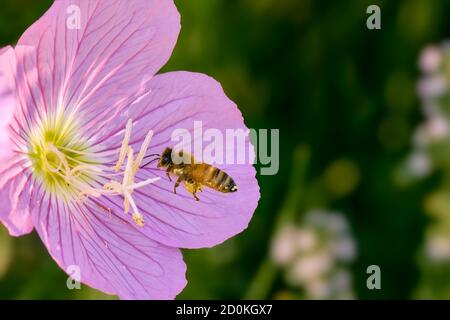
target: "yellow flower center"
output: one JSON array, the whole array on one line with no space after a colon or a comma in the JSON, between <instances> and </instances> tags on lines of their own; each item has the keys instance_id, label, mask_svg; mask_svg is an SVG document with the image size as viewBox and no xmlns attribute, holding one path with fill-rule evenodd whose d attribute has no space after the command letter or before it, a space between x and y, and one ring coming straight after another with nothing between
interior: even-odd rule
<instances>
[{"instance_id":1,"label":"yellow flower center","mask_svg":"<svg viewBox=\"0 0 450 320\"><path fill-rule=\"evenodd\" d=\"M89 167L93 169L97 166L101 166L102 159L94 157L87 142L76 136L78 126L73 117L65 117L61 114L54 117L47 117L37 126L32 131L30 137L30 142L28 148L28 154L31 161L34 175L42 182L47 191L62 197L67 200L77 197L79 191L75 186L80 183L88 183L96 178L94 172L90 170L79 170L80 166Z\"/></svg>"},{"instance_id":2,"label":"yellow flower center","mask_svg":"<svg viewBox=\"0 0 450 320\"><path fill-rule=\"evenodd\" d=\"M88 197L113 196L122 195L124 199L124 212L128 213L132 208L133 212L133 219L138 226L144 227L143 217L132 197L133 190L140 188L159 180L159 178L150 179L137 183L133 181L148 148L153 132L149 131L141 147L140 151L135 160L132 148L128 145L131 135L132 123L131 118L127 124L124 134L124 138L121 148L112 152L119 157L117 163L113 168L106 166L105 152L97 153L91 145L79 135L79 127L74 117L58 114L53 117L47 117L31 132L28 149L28 155L32 165L33 174L41 181L46 190L66 201L82 201ZM98 181L105 181L105 177L109 182L102 184ZM122 175L122 182L115 180ZM127 160L123 171L121 170L125 160Z\"/></svg>"}]
</instances>

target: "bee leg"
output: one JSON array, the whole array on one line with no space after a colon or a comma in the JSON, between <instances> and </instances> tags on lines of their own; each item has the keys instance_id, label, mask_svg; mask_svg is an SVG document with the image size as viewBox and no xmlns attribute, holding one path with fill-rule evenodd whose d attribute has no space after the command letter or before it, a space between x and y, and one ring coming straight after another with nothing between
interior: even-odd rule
<instances>
[{"instance_id":1,"label":"bee leg","mask_svg":"<svg viewBox=\"0 0 450 320\"><path fill-rule=\"evenodd\" d=\"M193 194L193 196L196 201L200 201L200 200L197 196L195 191Z\"/></svg>"},{"instance_id":2,"label":"bee leg","mask_svg":"<svg viewBox=\"0 0 450 320\"><path fill-rule=\"evenodd\" d=\"M193 194L194 197L196 201L200 201L200 200L197 196L197 192L202 192L203 190L202 186L199 184L198 184L194 193Z\"/></svg>"},{"instance_id":3,"label":"bee leg","mask_svg":"<svg viewBox=\"0 0 450 320\"><path fill-rule=\"evenodd\" d=\"M189 179L185 181L185 187L188 192L192 194L195 200L197 201L201 200L197 197L196 193L199 191L201 191L201 186L193 180L191 179Z\"/></svg>"},{"instance_id":4,"label":"bee leg","mask_svg":"<svg viewBox=\"0 0 450 320\"><path fill-rule=\"evenodd\" d=\"M172 180L170 176L170 172L172 169L172 168L170 165L166 170L166 174L170 182L172 182Z\"/></svg>"},{"instance_id":5,"label":"bee leg","mask_svg":"<svg viewBox=\"0 0 450 320\"><path fill-rule=\"evenodd\" d=\"M182 177L179 177L175 183L174 187L174 191L175 195L177 193L176 190L182 181L183 180Z\"/></svg>"},{"instance_id":6,"label":"bee leg","mask_svg":"<svg viewBox=\"0 0 450 320\"><path fill-rule=\"evenodd\" d=\"M197 196L196 193L199 191L201 191L201 188L199 184L193 183L192 186L192 191L191 191L195 200L197 201L201 201L200 200Z\"/></svg>"}]
</instances>

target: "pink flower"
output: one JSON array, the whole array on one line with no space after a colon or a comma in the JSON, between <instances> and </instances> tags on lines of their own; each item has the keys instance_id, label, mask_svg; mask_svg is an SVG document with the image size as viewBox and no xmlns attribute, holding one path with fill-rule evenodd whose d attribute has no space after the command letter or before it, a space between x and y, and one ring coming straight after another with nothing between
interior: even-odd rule
<instances>
[{"instance_id":1,"label":"pink flower","mask_svg":"<svg viewBox=\"0 0 450 320\"><path fill-rule=\"evenodd\" d=\"M183 187L173 194L173 183L168 180L164 171L153 165L142 167L142 156L151 153L161 154L164 149L172 146L171 133L178 128L192 129L194 121L202 121L204 128L215 128L223 132L227 129L246 129L241 114L233 102L226 97L219 83L202 74L177 71L154 76L170 57L180 30L180 17L172 0L56 0L50 9L23 34L14 50L1 51L0 70L15 92L16 101L8 127L0 126L0 136L7 137L12 146L5 165L0 168L0 219L12 235L19 236L36 230L53 258L65 272L69 266L79 266L82 283L125 299L172 299L186 286L185 267L179 248L198 248L214 246L244 230L251 219L259 198L259 190L253 166L238 164L216 165L232 176L239 188L238 192L225 194L206 188L197 202ZM79 12L79 29L76 24L69 27L67 18ZM240 146L234 152L245 152ZM4 65L15 66L11 70Z\"/></svg>"},{"instance_id":2,"label":"pink flower","mask_svg":"<svg viewBox=\"0 0 450 320\"><path fill-rule=\"evenodd\" d=\"M8 47L0 49L0 151L1 149L0 158L0 163L11 155L11 147L7 130L6 131L8 125L11 120L14 109L14 80L12 76L12 69L15 65L15 59L13 50L11 47Z\"/></svg>"}]
</instances>

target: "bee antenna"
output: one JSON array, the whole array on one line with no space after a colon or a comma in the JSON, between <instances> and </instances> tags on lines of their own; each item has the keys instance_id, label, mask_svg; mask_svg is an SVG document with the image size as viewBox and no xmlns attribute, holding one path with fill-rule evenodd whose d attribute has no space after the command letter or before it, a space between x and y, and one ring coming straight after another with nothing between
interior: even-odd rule
<instances>
[{"instance_id":1,"label":"bee antenna","mask_svg":"<svg viewBox=\"0 0 450 320\"><path fill-rule=\"evenodd\" d=\"M160 157L160 154L152 154L145 156L144 159L147 158L154 156L156 156Z\"/></svg>"},{"instance_id":2,"label":"bee antenna","mask_svg":"<svg viewBox=\"0 0 450 320\"><path fill-rule=\"evenodd\" d=\"M151 160L145 164L140 167L141 168L143 168L156 161L160 159L160 157L156 157L158 158L155 158Z\"/></svg>"}]
</instances>

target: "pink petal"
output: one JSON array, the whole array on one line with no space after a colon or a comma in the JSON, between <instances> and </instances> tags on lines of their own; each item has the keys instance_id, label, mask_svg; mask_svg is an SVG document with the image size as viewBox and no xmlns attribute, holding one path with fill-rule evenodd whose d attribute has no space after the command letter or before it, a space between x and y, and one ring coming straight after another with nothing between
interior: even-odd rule
<instances>
[{"instance_id":1,"label":"pink petal","mask_svg":"<svg viewBox=\"0 0 450 320\"><path fill-rule=\"evenodd\" d=\"M27 172L24 161L16 157L11 157L8 161L4 161L0 170L0 201L1 205L0 214L0 222L5 225L9 232L13 236L20 236L29 233L33 230L33 226L29 209L31 202L31 195L33 194L34 186L30 183L31 178Z\"/></svg>"},{"instance_id":2,"label":"pink petal","mask_svg":"<svg viewBox=\"0 0 450 320\"><path fill-rule=\"evenodd\" d=\"M180 17L172 0L57 0L45 14L25 32L20 39L16 48L19 66L17 80L21 106L24 111L22 119L34 119L43 114L43 110L53 112L61 107L67 115L74 111L77 118L82 119L81 126L85 125L87 133L102 125L107 126L109 121L142 89L144 82L152 77L168 60L176 43L180 28ZM80 29L75 28L73 17L77 16L76 7L80 9ZM22 120L21 124L27 128Z\"/></svg>"},{"instance_id":3,"label":"pink petal","mask_svg":"<svg viewBox=\"0 0 450 320\"><path fill-rule=\"evenodd\" d=\"M260 195L253 164L241 164L215 165L229 174L239 186L238 192L225 194L210 189L206 189L198 195L201 200L197 203L181 184L176 195L173 192L174 181L168 182L164 170L156 169L153 163L149 168L138 172L136 182L156 176L163 177L157 183L137 190L133 193L136 203L145 214L145 226L143 230L149 237L168 246L186 248L211 247L245 230L256 208ZM203 121L203 129L215 128L224 133L226 129L246 129L241 113L233 102L226 97L219 83L205 75L185 72L174 72L156 76L149 84L150 93L130 108L128 116L137 121L133 128L132 139L133 149L138 150L148 130L153 129L155 134L150 146L148 153L161 153L165 147L173 147L175 143L171 141L172 131L178 128L185 128L192 131L195 121ZM106 144L112 149L119 149L124 134L115 135L116 131L111 131L108 136L101 138L100 142ZM123 209L121 197L100 200L119 215ZM233 151L248 153L248 158L254 159L254 152L247 138L245 149L240 148ZM126 117L118 118L115 128L124 128Z\"/></svg>"},{"instance_id":4,"label":"pink petal","mask_svg":"<svg viewBox=\"0 0 450 320\"><path fill-rule=\"evenodd\" d=\"M185 273L186 268L179 250L167 247L149 239L120 217L116 217L103 210L90 199L89 203L81 204L73 202L65 204L48 193L42 194L33 199L37 205L33 213L33 220L40 236L53 258L63 270L73 275L73 267L78 268L81 282L106 293L115 294L122 299L173 299L186 285Z\"/></svg>"},{"instance_id":5,"label":"pink petal","mask_svg":"<svg viewBox=\"0 0 450 320\"><path fill-rule=\"evenodd\" d=\"M28 185L30 178L26 173L25 162L12 152L13 148L9 127L15 108L14 82L15 60L14 50L10 47L0 49L0 155L0 201L1 205L0 214L0 222L5 225L11 235L16 236L27 234L33 230L31 219L28 208L32 186Z\"/></svg>"},{"instance_id":6,"label":"pink petal","mask_svg":"<svg viewBox=\"0 0 450 320\"><path fill-rule=\"evenodd\" d=\"M11 47L0 48L0 151L0 163L11 156L12 147L8 127L12 119L15 106L14 85L15 56L14 51Z\"/></svg>"}]
</instances>

